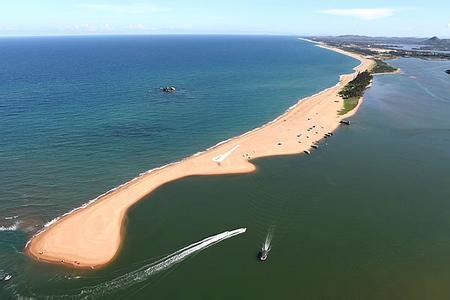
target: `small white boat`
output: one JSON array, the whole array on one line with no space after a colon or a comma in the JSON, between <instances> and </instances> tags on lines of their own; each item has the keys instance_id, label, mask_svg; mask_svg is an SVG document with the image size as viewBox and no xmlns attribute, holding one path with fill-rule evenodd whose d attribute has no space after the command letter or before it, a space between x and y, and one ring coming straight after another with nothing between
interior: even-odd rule
<instances>
[{"instance_id":1,"label":"small white boat","mask_svg":"<svg viewBox=\"0 0 450 300\"><path fill-rule=\"evenodd\" d=\"M258 256L259 256L260 261L265 261L267 259L269 251L269 249L263 249L265 248L261 249L261 251L260 251Z\"/></svg>"},{"instance_id":2,"label":"small white boat","mask_svg":"<svg viewBox=\"0 0 450 300\"><path fill-rule=\"evenodd\" d=\"M271 249L271 243L273 232L273 227L271 227L261 248L261 249L258 254L258 257L260 261L266 261L268 257L269 252Z\"/></svg>"},{"instance_id":3,"label":"small white boat","mask_svg":"<svg viewBox=\"0 0 450 300\"><path fill-rule=\"evenodd\" d=\"M12 275L7 274L3 279L3 281L9 281L12 277Z\"/></svg>"}]
</instances>

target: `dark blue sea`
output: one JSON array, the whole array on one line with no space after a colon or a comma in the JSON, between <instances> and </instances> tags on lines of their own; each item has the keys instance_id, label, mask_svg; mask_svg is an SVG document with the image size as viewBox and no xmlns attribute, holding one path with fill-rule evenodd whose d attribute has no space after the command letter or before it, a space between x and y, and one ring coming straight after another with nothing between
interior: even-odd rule
<instances>
[{"instance_id":1,"label":"dark blue sea","mask_svg":"<svg viewBox=\"0 0 450 300\"><path fill-rule=\"evenodd\" d=\"M119 36L115 37L60 37L6 38L0 39L0 182L0 219L17 216L18 227L28 233L57 216L109 189L134 177L141 172L188 156L226 139L245 132L272 120L301 98L310 95L336 83L340 73L349 72L357 64L355 60L320 48L292 37L218 36ZM175 94L162 93L159 87L174 85L179 89ZM10 227L12 222L4 222L3 227ZM20 249L24 240L14 246Z\"/></svg>"}]
</instances>

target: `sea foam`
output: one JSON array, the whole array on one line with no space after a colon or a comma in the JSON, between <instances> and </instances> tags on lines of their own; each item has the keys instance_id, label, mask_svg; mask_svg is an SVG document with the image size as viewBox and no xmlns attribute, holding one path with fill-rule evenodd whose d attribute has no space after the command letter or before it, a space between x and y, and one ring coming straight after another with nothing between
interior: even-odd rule
<instances>
[{"instance_id":1,"label":"sea foam","mask_svg":"<svg viewBox=\"0 0 450 300\"><path fill-rule=\"evenodd\" d=\"M16 221L15 223L9 226L0 226L0 231L16 231L18 229L21 222L20 221Z\"/></svg>"}]
</instances>

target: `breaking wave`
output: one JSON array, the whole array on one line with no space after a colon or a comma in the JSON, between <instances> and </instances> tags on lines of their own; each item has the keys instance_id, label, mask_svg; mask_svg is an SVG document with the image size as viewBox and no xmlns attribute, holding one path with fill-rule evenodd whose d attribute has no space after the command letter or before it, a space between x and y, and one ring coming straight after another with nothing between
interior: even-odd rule
<instances>
[{"instance_id":1,"label":"breaking wave","mask_svg":"<svg viewBox=\"0 0 450 300\"><path fill-rule=\"evenodd\" d=\"M15 223L9 226L0 226L0 231L14 231L18 230L20 223L21 222L17 221Z\"/></svg>"}]
</instances>

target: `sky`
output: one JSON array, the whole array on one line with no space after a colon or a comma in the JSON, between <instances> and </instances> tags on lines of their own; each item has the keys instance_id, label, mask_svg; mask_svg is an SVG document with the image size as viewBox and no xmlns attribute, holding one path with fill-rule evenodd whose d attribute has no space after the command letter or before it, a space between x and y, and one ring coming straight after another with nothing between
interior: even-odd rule
<instances>
[{"instance_id":1,"label":"sky","mask_svg":"<svg viewBox=\"0 0 450 300\"><path fill-rule=\"evenodd\" d=\"M70 35L103 34L252 34L329 35L354 34L377 36L404 36L427 37L431 36L450 37L450 0L380 0L374 1L352 0L258 0L223 0L219 1L209 0L38 0L0 0L0 36L19 35Z\"/></svg>"}]
</instances>

